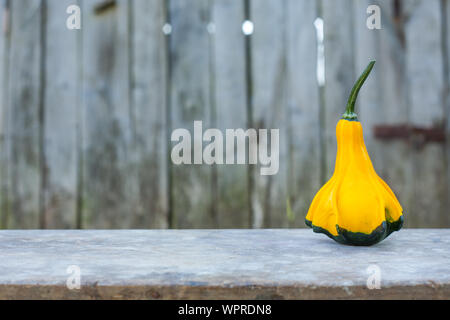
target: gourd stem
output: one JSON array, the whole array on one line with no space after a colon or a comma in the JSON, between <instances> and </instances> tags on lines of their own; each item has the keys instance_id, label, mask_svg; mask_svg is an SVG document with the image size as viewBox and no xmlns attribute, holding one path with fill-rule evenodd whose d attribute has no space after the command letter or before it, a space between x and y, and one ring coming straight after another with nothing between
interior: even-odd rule
<instances>
[{"instance_id":1,"label":"gourd stem","mask_svg":"<svg viewBox=\"0 0 450 320\"><path fill-rule=\"evenodd\" d=\"M355 103L360 89L364 83L371 71L376 61L372 60L368 65L359 78L355 84L352 89L347 103L346 110L342 117L343 119L352 120L357 120L357 116L354 110L355 108Z\"/></svg>"}]
</instances>

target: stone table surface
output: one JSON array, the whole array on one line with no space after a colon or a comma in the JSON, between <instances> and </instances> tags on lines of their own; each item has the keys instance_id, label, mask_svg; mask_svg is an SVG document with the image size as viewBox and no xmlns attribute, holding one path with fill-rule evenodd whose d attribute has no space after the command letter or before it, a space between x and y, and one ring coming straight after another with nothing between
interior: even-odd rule
<instances>
[{"instance_id":1,"label":"stone table surface","mask_svg":"<svg viewBox=\"0 0 450 320\"><path fill-rule=\"evenodd\" d=\"M429 299L450 299L450 229L406 229L395 233L380 243L370 247L357 247L341 245L321 234L315 234L309 229L251 229L214 230L0 230L0 299L227 299L408 299L412 298ZM77 287L77 267L79 271L80 288L68 289L67 284Z\"/></svg>"}]
</instances>

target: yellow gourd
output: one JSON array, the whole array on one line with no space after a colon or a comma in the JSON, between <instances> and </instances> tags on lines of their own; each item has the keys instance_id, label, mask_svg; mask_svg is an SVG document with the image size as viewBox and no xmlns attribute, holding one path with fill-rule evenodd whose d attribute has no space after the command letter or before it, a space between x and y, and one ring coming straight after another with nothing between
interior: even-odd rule
<instances>
[{"instance_id":1,"label":"yellow gourd","mask_svg":"<svg viewBox=\"0 0 450 320\"><path fill-rule=\"evenodd\" d=\"M372 69L375 61L372 61L355 84L350 95L346 111L336 127L337 145L337 153L334 173L330 180L320 189L314 198L307 214L305 221L308 226L312 227L314 232L323 233L340 243L355 245L372 245L382 240L394 231L398 231L403 225L402 208L396 197L390 188L377 174L374 169L364 143L362 127L354 111L355 103L359 90Z\"/></svg>"}]
</instances>

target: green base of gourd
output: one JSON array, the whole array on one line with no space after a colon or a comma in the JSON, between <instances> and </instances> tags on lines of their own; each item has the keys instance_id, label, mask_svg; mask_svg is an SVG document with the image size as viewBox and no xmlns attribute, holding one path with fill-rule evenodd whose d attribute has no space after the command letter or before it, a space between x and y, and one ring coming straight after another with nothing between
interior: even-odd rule
<instances>
[{"instance_id":1,"label":"green base of gourd","mask_svg":"<svg viewBox=\"0 0 450 320\"><path fill-rule=\"evenodd\" d=\"M338 234L337 236L332 235L329 231L323 228L319 227L313 225L312 222L306 219L305 220L306 225L312 228L314 232L318 233L322 233L326 235L337 242L342 244L358 246L368 246L373 245L381 241L389 236L392 232L400 230L402 226L404 221L403 216L399 216L401 217L396 221L390 222L385 221L373 231L369 234L362 233L358 232L353 232L340 228L337 224L336 226Z\"/></svg>"}]
</instances>

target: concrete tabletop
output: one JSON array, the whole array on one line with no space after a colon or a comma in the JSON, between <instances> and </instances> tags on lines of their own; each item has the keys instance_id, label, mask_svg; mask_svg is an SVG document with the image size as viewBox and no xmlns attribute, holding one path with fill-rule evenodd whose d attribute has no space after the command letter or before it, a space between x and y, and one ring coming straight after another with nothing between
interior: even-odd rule
<instances>
[{"instance_id":1,"label":"concrete tabletop","mask_svg":"<svg viewBox=\"0 0 450 320\"><path fill-rule=\"evenodd\" d=\"M316 234L308 229L285 229L229 230L35 230L0 231L0 299L92 299L312 299L394 299L450 299L450 229L408 229L396 232L380 243L371 247L357 247L341 245L321 234Z\"/></svg>"}]
</instances>

